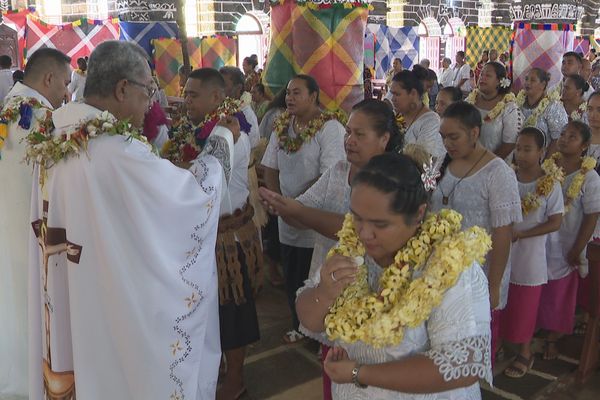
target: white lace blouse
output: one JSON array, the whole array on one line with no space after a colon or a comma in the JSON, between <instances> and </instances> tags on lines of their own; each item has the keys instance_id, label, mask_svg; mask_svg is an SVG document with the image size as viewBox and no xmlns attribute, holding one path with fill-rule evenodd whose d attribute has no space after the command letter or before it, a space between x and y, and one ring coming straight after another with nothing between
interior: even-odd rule
<instances>
[{"instance_id":1,"label":"white lace blouse","mask_svg":"<svg viewBox=\"0 0 600 400\"><path fill-rule=\"evenodd\" d=\"M546 136L546 144L548 145L551 141L558 139L564 127L568 122L568 116L561 102L557 101L551 101L548 105L540 117L533 126L534 126L543 131ZM528 126L526 123L528 118L533 114L533 109L522 107L520 108L524 118L524 126Z\"/></svg>"},{"instance_id":2,"label":"white lace blouse","mask_svg":"<svg viewBox=\"0 0 600 400\"><path fill-rule=\"evenodd\" d=\"M510 102L505 105L503 112L491 121L487 122L484 120L490 110L486 110L476 107L481 115L483 122L479 139L482 145L492 152L496 151L502 143L508 143L512 144L516 143L517 136L523 125L523 117L516 103Z\"/></svg>"},{"instance_id":3,"label":"white lace blouse","mask_svg":"<svg viewBox=\"0 0 600 400\"><path fill-rule=\"evenodd\" d=\"M479 226L487 230L491 234L493 228L501 227L522 221L521 208L517 179L513 170L500 158L495 158L474 174L462 180L454 176L448 168L432 195L431 204L432 211L438 211L443 208L449 208L458 212L463 216L462 225L464 229L474 226ZM509 258L502 280L500 294L500 301L498 309L503 309L507 301L511 267ZM489 256L483 267L488 274ZM447 205L443 204L443 196L449 196L449 201Z\"/></svg>"},{"instance_id":4,"label":"white lace blouse","mask_svg":"<svg viewBox=\"0 0 600 400\"><path fill-rule=\"evenodd\" d=\"M351 166L348 161L342 160L325 172L313 186L297 198L303 205L321 210L343 214L349 213L351 188L348 180ZM325 260L328 252L337 242L317 233L310 267L309 278L318 270Z\"/></svg>"},{"instance_id":5,"label":"white lace blouse","mask_svg":"<svg viewBox=\"0 0 600 400\"><path fill-rule=\"evenodd\" d=\"M345 349L351 359L363 364L376 364L405 359L415 355L421 354L431 359L438 368L440 374L446 382L463 377L474 376L492 383L492 376L490 352L490 322L489 297L486 278L479 266L475 264L461 274L456 284L445 293L441 304L433 310L428 320L415 328L405 329L403 341L399 345L377 349L362 342L350 343L338 341L332 343L323 332L318 333L310 331L301 325L300 330L305 334L325 344L339 346ZM403 393L371 386L361 390L352 384L332 384L333 399L370 399L386 400L390 399L451 400L473 400L481 398L479 384L438 393L424 394ZM365 261L369 271L368 276L369 284L372 290L379 290L379 279L384 270L370 257L366 257ZM304 290L318 285L320 278L318 273L307 280L304 287L298 290L298 295Z\"/></svg>"}]
</instances>

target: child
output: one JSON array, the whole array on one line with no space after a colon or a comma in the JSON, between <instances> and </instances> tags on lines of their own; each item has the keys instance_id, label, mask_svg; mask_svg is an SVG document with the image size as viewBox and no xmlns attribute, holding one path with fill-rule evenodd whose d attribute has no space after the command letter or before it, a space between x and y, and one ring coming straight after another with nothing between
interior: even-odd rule
<instances>
[{"instance_id":1,"label":"child","mask_svg":"<svg viewBox=\"0 0 600 400\"><path fill-rule=\"evenodd\" d=\"M559 150L550 159L563 169L565 177L562 187L565 210L560 230L549 235L547 245L548 282L542 289L537 326L550 331L545 344L544 359L549 360L557 358L558 354L556 342L562 334L571 334L573 329L578 283L577 269L583 274L587 274L587 261L584 254L585 249L593 234L600 210L600 178L594 170L597 161L590 157L583 157L590 143L591 135L589 127L580 121L571 121L564 128L557 142Z\"/></svg>"},{"instance_id":2,"label":"child","mask_svg":"<svg viewBox=\"0 0 600 400\"><path fill-rule=\"evenodd\" d=\"M527 127L519 132L516 143L515 152L516 173L522 205L523 221L514 225L513 232L513 243L510 257L512 266L508 302L502 314L502 339L520 344L520 351L513 363L504 370L504 374L513 378L520 378L532 367L534 358L531 352L530 343L534 333L542 289L547 280L548 275L546 259L546 241L548 233L556 231L560 228L564 206L560 183L563 177L562 172L551 160L540 166L545 150L545 134L535 127Z\"/></svg>"}]
</instances>

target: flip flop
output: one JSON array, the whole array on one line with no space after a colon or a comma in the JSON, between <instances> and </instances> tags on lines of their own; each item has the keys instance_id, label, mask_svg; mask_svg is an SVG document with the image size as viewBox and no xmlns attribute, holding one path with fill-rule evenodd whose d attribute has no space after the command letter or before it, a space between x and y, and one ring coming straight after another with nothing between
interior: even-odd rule
<instances>
[{"instance_id":1,"label":"flip flop","mask_svg":"<svg viewBox=\"0 0 600 400\"><path fill-rule=\"evenodd\" d=\"M504 370L504 375L511 378L520 378L524 376L532 367L534 362L534 355L532 354L529 359L525 358L520 353L515 359L511 365ZM515 365L518 363L525 367L525 368Z\"/></svg>"}]
</instances>

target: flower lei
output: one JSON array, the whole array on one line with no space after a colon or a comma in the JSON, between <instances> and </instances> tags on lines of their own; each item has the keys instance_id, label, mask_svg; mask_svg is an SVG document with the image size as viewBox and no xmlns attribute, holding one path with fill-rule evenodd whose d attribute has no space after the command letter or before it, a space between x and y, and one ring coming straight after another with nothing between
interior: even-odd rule
<instances>
[{"instance_id":1,"label":"flower lei","mask_svg":"<svg viewBox=\"0 0 600 400\"><path fill-rule=\"evenodd\" d=\"M51 126L51 110L36 99L29 97L12 97L0 113L0 151L2 150L8 137L8 125L18 121L18 126L25 130L29 130L31 127L34 111L38 109L45 109L46 111L43 120L38 120L39 125L38 129L45 135Z\"/></svg>"},{"instance_id":2,"label":"flower lei","mask_svg":"<svg viewBox=\"0 0 600 400\"><path fill-rule=\"evenodd\" d=\"M395 120L399 130L399 132L402 136L403 135L406 133L407 128L405 119L403 115L401 114L396 114Z\"/></svg>"},{"instance_id":3,"label":"flower lei","mask_svg":"<svg viewBox=\"0 0 600 400\"><path fill-rule=\"evenodd\" d=\"M581 103L577 109L573 111L570 115L571 120L576 121L580 121L583 119L583 115L587 112L587 102L585 101Z\"/></svg>"},{"instance_id":4,"label":"flower lei","mask_svg":"<svg viewBox=\"0 0 600 400\"><path fill-rule=\"evenodd\" d=\"M25 160L28 164L32 163L40 165L42 170L47 170L62 160L74 155L78 155L82 151L87 152L88 145L90 140L98 137L104 135L112 136L119 135L125 136L128 140L137 139L152 149L152 146L142 134L127 121L120 121L107 111L104 111L97 117L82 123L79 127L69 133L63 133L59 135L49 135L45 132L37 130L32 130L25 139L27 144Z\"/></svg>"},{"instance_id":5,"label":"flower lei","mask_svg":"<svg viewBox=\"0 0 600 400\"><path fill-rule=\"evenodd\" d=\"M538 209L541 205L540 197L547 197L553 189L556 182L561 184L564 180L564 173L562 168L558 167L553 158L545 160L542 165L542 170L544 171L545 175L537 180L536 183L535 191L528 193L525 197L521 199L521 207L523 216L524 216Z\"/></svg>"},{"instance_id":6,"label":"flower lei","mask_svg":"<svg viewBox=\"0 0 600 400\"><path fill-rule=\"evenodd\" d=\"M342 110L338 110L334 112L328 111L322 112L318 117L311 120L306 128L294 138L289 137L289 129L292 117L292 115L287 111L285 111L275 120L273 128L279 144L279 147L287 153L295 153L301 148L303 144L309 142L321 129L326 122L334 119L345 125L345 116Z\"/></svg>"},{"instance_id":7,"label":"flower lei","mask_svg":"<svg viewBox=\"0 0 600 400\"><path fill-rule=\"evenodd\" d=\"M525 122L524 127L535 126L539 117L543 114L550 103L553 99L553 96L549 95L545 95L541 100L537 106L533 111L532 115L530 115ZM526 95L524 90L521 90L516 97L517 105L522 108L524 106L526 99Z\"/></svg>"},{"instance_id":8,"label":"flower lei","mask_svg":"<svg viewBox=\"0 0 600 400\"><path fill-rule=\"evenodd\" d=\"M486 122L490 122L500 115L502 114L507 103L516 101L516 97L511 93L507 93L487 114L483 121ZM465 101L471 104L475 104L477 97L480 93L479 89L474 89L467 97Z\"/></svg>"},{"instance_id":9,"label":"flower lei","mask_svg":"<svg viewBox=\"0 0 600 400\"><path fill-rule=\"evenodd\" d=\"M196 126L185 116L180 119L171 130L172 138L165 143L161 150L161 156L176 164L191 162L199 155L207 139L222 116L236 116L240 122L240 127L242 131L249 132L251 127L240 110L241 108L241 101L231 98L226 98L220 106L211 113L206 115L202 122Z\"/></svg>"},{"instance_id":10,"label":"flower lei","mask_svg":"<svg viewBox=\"0 0 600 400\"><path fill-rule=\"evenodd\" d=\"M569 212L572 202L581 194L581 190L585 180L585 175L590 171L594 169L596 165L596 160L592 157L586 156L582 158L582 162L581 167L576 175L573 179L569 187L566 192L566 196L564 201L565 207L565 214ZM562 154L558 152L552 155L551 158L553 160L554 164L562 158Z\"/></svg>"},{"instance_id":11,"label":"flower lei","mask_svg":"<svg viewBox=\"0 0 600 400\"><path fill-rule=\"evenodd\" d=\"M399 344L403 339L404 329L416 327L428 318L433 309L441 303L444 293L455 284L462 272L470 267L475 260L482 261L491 247L491 239L484 229L476 227L460 232L462 216L454 210L445 209L436 214L429 214L418 231L396 255L393 263L383 273L379 282L380 291L375 293L371 292L367 278L368 274L366 265L361 265L355 282L346 288L336 300L325 318L326 332L330 340L341 340L351 343L359 340L376 348ZM328 256L339 254L352 257L361 257L365 255L365 249L357 235L352 214L347 214L342 228L338 235L340 239L339 244L329 252ZM419 278L412 278L413 271L422 269L427 262L427 267Z\"/></svg>"}]
</instances>

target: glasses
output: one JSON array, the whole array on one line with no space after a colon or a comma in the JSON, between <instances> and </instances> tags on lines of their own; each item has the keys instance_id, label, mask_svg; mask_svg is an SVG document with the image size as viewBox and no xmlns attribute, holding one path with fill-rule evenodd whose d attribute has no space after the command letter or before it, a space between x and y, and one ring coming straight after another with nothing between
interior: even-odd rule
<instances>
[{"instance_id":1,"label":"glasses","mask_svg":"<svg viewBox=\"0 0 600 400\"><path fill-rule=\"evenodd\" d=\"M146 85L142 83L133 80L129 80L127 81L135 85L136 85L145 89L149 98L152 98L157 91L158 90L156 86L153 85L149 86Z\"/></svg>"}]
</instances>

